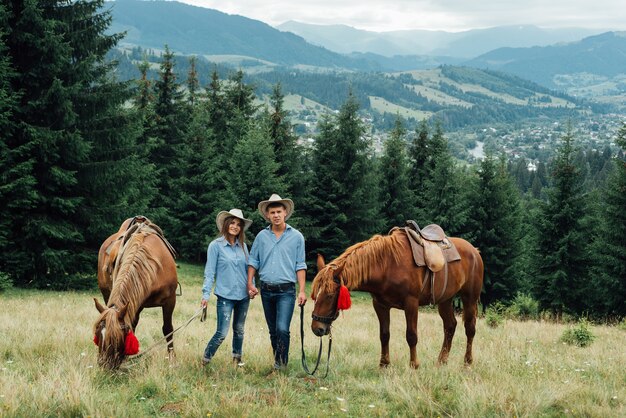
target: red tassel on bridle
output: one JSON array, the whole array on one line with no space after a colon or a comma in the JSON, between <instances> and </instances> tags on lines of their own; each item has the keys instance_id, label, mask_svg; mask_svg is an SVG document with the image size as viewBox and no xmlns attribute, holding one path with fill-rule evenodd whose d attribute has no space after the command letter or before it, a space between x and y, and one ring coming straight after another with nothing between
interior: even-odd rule
<instances>
[{"instance_id":1,"label":"red tassel on bridle","mask_svg":"<svg viewBox=\"0 0 626 418\"><path fill-rule=\"evenodd\" d=\"M127 334L125 338L125 354L128 355L134 355L138 353L139 351L139 344L138 340L132 331L131 329Z\"/></svg>"},{"instance_id":2,"label":"red tassel on bridle","mask_svg":"<svg viewBox=\"0 0 626 418\"><path fill-rule=\"evenodd\" d=\"M346 310L350 308L351 306L351 299L349 291L347 287L342 283L340 287L337 305L338 310Z\"/></svg>"},{"instance_id":3,"label":"red tassel on bridle","mask_svg":"<svg viewBox=\"0 0 626 418\"><path fill-rule=\"evenodd\" d=\"M94 334L94 336L93 341L96 346L100 345L99 344L99 338L97 334Z\"/></svg>"}]
</instances>

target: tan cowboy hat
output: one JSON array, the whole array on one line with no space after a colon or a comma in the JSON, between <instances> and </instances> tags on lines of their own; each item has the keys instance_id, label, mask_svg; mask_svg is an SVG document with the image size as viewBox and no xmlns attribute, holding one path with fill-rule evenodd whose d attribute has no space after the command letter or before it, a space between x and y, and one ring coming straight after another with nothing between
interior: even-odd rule
<instances>
[{"instance_id":1,"label":"tan cowboy hat","mask_svg":"<svg viewBox=\"0 0 626 418\"><path fill-rule=\"evenodd\" d=\"M219 231L222 231L223 225L226 218L231 217L235 217L243 221L243 228L245 232L253 222L252 220L244 218L243 214L241 210L236 208L234 208L229 211L223 211L219 212L216 218L216 224Z\"/></svg>"},{"instance_id":2,"label":"tan cowboy hat","mask_svg":"<svg viewBox=\"0 0 626 418\"><path fill-rule=\"evenodd\" d=\"M259 211L264 218L267 219L266 213L268 205L275 203L279 203L285 206L286 212L285 220L289 219L289 218L293 212L294 208L294 202L290 199L283 199L277 194L272 194L268 200L261 201L258 205Z\"/></svg>"}]
</instances>

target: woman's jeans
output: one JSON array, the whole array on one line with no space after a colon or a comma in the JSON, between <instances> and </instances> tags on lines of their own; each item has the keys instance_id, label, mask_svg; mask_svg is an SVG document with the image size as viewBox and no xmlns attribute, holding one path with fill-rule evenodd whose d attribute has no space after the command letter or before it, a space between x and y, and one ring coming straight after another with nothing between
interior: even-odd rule
<instances>
[{"instance_id":1,"label":"woman's jeans","mask_svg":"<svg viewBox=\"0 0 626 418\"><path fill-rule=\"evenodd\" d=\"M293 315L295 304L295 284L289 283L278 285L267 285L261 282L261 294L264 312L270 335L270 338L275 360L274 368L278 368L287 365L289 352L290 338L290 323Z\"/></svg>"},{"instance_id":2,"label":"woman's jeans","mask_svg":"<svg viewBox=\"0 0 626 418\"><path fill-rule=\"evenodd\" d=\"M216 332L208 343L205 350L204 355L205 360L211 360L219 347L225 339L228 333L228 330L232 316L233 322L233 331L232 352L233 358L241 358L244 335L244 328L247 312L249 307L250 299L246 298L238 301L227 299L217 296L216 310L217 312L217 325Z\"/></svg>"}]
</instances>

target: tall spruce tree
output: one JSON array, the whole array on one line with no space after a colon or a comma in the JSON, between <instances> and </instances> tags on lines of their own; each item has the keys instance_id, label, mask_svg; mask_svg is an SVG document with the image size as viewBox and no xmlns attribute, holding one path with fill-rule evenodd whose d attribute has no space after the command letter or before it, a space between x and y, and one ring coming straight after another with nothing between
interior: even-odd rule
<instances>
[{"instance_id":1,"label":"tall spruce tree","mask_svg":"<svg viewBox=\"0 0 626 418\"><path fill-rule=\"evenodd\" d=\"M177 216L175 210L176 200L180 197L174 184L182 175L181 153L185 135L184 129L187 125L189 116L185 111L183 94L176 80L174 54L166 44L160 65L159 78L154 84L155 96L154 110L155 114L154 146L150 150L150 162L156 166L158 196L153 205L154 220L161 225L167 235L169 231L175 231L179 228ZM176 238L172 236L172 242L177 245Z\"/></svg>"},{"instance_id":2,"label":"tall spruce tree","mask_svg":"<svg viewBox=\"0 0 626 418\"><path fill-rule=\"evenodd\" d=\"M127 85L115 82L111 76L113 65L105 62L105 53L120 40L119 35L106 35L110 21L110 14L103 10L103 1L29 0L10 2L6 45L15 73L11 80L11 90L21 92L13 117L15 129L6 134L5 143L10 168L3 180L7 200L6 215L12 222L7 234L10 245L7 267L18 282L57 287L67 286L72 278L94 270L96 251L101 242L123 220L128 208L142 201L144 194L138 191L143 166L133 158L137 127L132 116L122 107L129 96Z\"/></svg>"},{"instance_id":3,"label":"tall spruce tree","mask_svg":"<svg viewBox=\"0 0 626 418\"><path fill-rule=\"evenodd\" d=\"M550 310L559 317L563 313L581 314L585 310L587 301L584 295L587 279L589 260L582 226L585 214L585 204L582 192L580 175L574 163L574 138L569 128L562 138L562 143L557 152L552 175L553 186L547 192L548 201L541 206L541 217L537 219L538 227L535 281L532 283L534 296L540 303L541 308Z\"/></svg>"},{"instance_id":4,"label":"tall spruce tree","mask_svg":"<svg viewBox=\"0 0 626 418\"><path fill-rule=\"evenodd\" d=\"M466 203L466 195L462 192L469 187L467 177L462 174L457 167L448 148L447 140L444 135L441 124L437 123L433 134L429 142L429 161L430 171L424 180L423 187L424 192L423 199L425 216L424 220L428 223L436 223L443 227L448 235L459 235L467 231L467 220L469 207Z\"/></svg>"},{"instance_id":5,"label":"tall spruce tree","mask_svg":"<svg viewBox=\"0 0 626 418\"><path fill-rule=\"evenodd\" d=\"M412 219L414 212L413 204L414 200L409 185L409 173L410 169L407 152L407 143L405 139L406 131L400 118L396 117L395 125L388 140L385 142L383 154L380 160L380 171L381 213L384 224L381 232L386 232L395 226L404 226L406 219Z\"/></svg>"},{"instance_id":6,"label":"tall spruce tree","mask_svg":"<svg viewBox=\"0 0 626 418\"><path fill-rule=\"evenodd\" d=\"M175 208L179 221L178 228L175 232L178 243L177 249L183 258L193 261L201 262L206 260L206 249L210 239L216 235L214 219L219 210L226 210L220 199L220 190L224 188L220 178L216 174L218 167L218 157L215 152L214 145L211 141L211 131L207 124L207 108L197 101L191 108L193 114L187 130L185 143L183 145L181 158L183 174L176 182L176 186L179 191L179 198L176 202Z\"/></svg>"},{"instance_id":7,"label":"tall spruce tree","mask_svg":"<svg viewBox=\"0 0 626 418\"><path fill-rule=\"evenodd\" d=\"M18 167L12 166L10 151L7 139L12 137L16 124L13 115L16 109L18 98L11 85L12 80L16 75L12 67L5 43L6 30L10 29L8 25L8 14L5 5L0 3L0 133L0 187L0 199L3 203L0 207L0 251L5 252L7 246L11 245L9 234L11 224L10 211L11 202L8 197L15 195L16 189L20 187L19 183L14 182L10 184L7 180L11 178L19 178L19 174L11 172ZM4 263L0 260L0 274L4 269Z\"/></svg>"},{"instance_id":8,"label":"tall spruce tree","mask_svg":"<svg viewBox=\"0 0 626 418\"><path fill-rule=\"evenodd\" d=\"M429 128L426 120L423 120L416 129L415 135L409 149L410 169L409 186L414 198L414 209L413 215L420 223L426 216L425 201L426 197L425 184L430 175L431 169L429 154Z\"/></svg>"},{"instance_id":9,"label":"tall spruce tree","mask_svg":"<svg viewBox=\"0 0 626 418\"><path fill-rule=\"evenodd\" d=\"M232 155L230 165L229 185L232 192L232 205L236 205L254 222L249 232L255 234L267 225L267 221L261 216L257 209L258 202L265 200L273 193L284 193L285 187L278 175L279 164L275 161L272 139L267 129L262 125L254 125L248 129L245 137L237 143Z\"/></svg>"},{"instance_id":10,"label":"tall spruce tree","mask_svg":"<svg viewBox=\"0 0 626 418\"><path fill-rule=\"evenodd\" d=\"M122 221L131 216L145 212L148 203L155 195L153 168L147 161L147 153L137 146L141 130L140 114L126 107L126 103L132 99L131 82L118 82L113 77L116 63L105 61L106 54L122 38L122 34L110 35L106 33L112 21L110 13L104 9L104 0L69 2L60 11L60 17L69 29L67 36L72 47L71 66L71 77L81 80L81 87L72 98L77 117L77 127L90 145L89 158L78 173L78 188L84 197L78 213L80 223L84 232L87 246L91 248L98 248L104 239L118 228Z\"/></svg>"},{"instance_id":11,"label":"tall spruce tree","mask_svg":"<svg viewBox=\"0 0 626 418\"><path fill-rule=\"evenodd\" d=\"M265 113L264 121L268 126L269 133L272 140L275 159L278 164L277 174L281 180L285 188L281 195L291 198L299 208L308 206L315 197L311 181L311 173L306 150L298 143L293 126L289 118L289 112L284 106L284 96L282 92L280 83L274 86L269 102L270 107ZM290 224L298 228L308 237L312 221L304 211L298 209L290 219Z\"/></svg>"},{"instance_id":12,"label":"tall spruce tree","mask_svg":"<svg viewBox=\"0 0 626 418\"><path fill-rule=\"evenodd\" d=\"M329 258L337 256L349 245L365 239L380 229L377 179L371 152L370 140L365 136L365 128L358 114L359 104L351 92L337 116L324 118L319 124L320 135L316 139L313 164L315 176L317 180L317 202L309 209L320 235L312 239L311 248Z\"/></svg>"},{"instance_id":13,"label":"tall spruce tree","mask_svg":"<svg viewBox=\"0 0 626 418\"><path fill-rule=\"evenodd\" d=\"M473 245L479 248L484 262L485 272L482 300L485 307L496 301L507 301L512 299L520 288L516 269L518 258L521 253L520 243L521 235L521 217L518 192L508 174L504 158L497 162L490 153L485 158L481 163L477 173L476 183L472 195L473 196L470 215L470 224L471 234L469 238Z\"/></svg>"},{"instance_id":14,"label":"tall spruce tree","mask_svg":"<svg viewBox=\"0 0 626 418\"><path fill-rule=\"evenodd\" d=\"M614 161L615 166L604 189L601 213L599 238L594 243L594 252L596 264L593 270L593 286L594 291L593 310L602 315L614 317L626 317L626 307L624 303L626 298L626 162L623 158L616 157ZM626 124L623 124L617 135L616 143L626 151Z\"/></svg>"},{"instance_id":15,"label":"tall spruce tree","mask_svg":"<svg viewBox=\"0 0 626 418\"><path fill-rule=\"evenodd\" d=\"M6 178L7 202L7 214L12 223L7 234L11 243L4 255L5 270L13 275L17 283L30 283L37 286L54 285L56 280L64 280L66 273L86 271L83 235L76 216L84 199L79 190L77 174L88 159L90 147L77 128L77 114L72 99L81 89L85 80L73 76L72 48L66 33L68 27L58 18L59 10L66 2L29 0L22 2L11 2L6 44L16 75L11 81L13 91L19 91L21 95L13 116L16 127L5 139L11 169Z\"/></svg>"}]
</instances>

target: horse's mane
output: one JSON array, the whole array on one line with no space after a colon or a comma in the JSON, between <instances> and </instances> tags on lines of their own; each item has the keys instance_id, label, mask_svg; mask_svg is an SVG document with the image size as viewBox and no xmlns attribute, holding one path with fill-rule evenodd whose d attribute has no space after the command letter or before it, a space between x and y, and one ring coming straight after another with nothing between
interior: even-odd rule
<instances>
[{"instance_id":1,"label":"horse's mane","mask_svg":"<svg viewBox=\"0 0 626 418\"><path fill-rule=\"evenodd\" d=\"M381 268L385 268L390 259L388 255L392 256L396 263L400 262L402 256L401 252L404 244L400 238L403 234L393 233L389 235L374 235L368 240L353 245L347 249L338 257L319 271L313 283L312 294L317 294L319 290L330 293L332 289L334 270L342 268L340 275L344 285L350 289L355 288L369 279L370 274L373 264Z\"/></svg>"},{"instance_id":2,"label":"horse's mane","mask_svg":"<svg viewBox=\"0 0 626 418\"><path fill-rule=\"evenodd\" d=\"M126 325L130 325L130 318L134 317L137 311L150 291L152 283L157 276L157 270L161 267L161 263L151 255L149 250L144 241L149 234L145 234L138 230L132 235L118 254L119 261L113 274L113 281L111 293L109 301L115 303L117 307L126 306L127 308L125 320Z\"/></svg>"}]
</instances>

